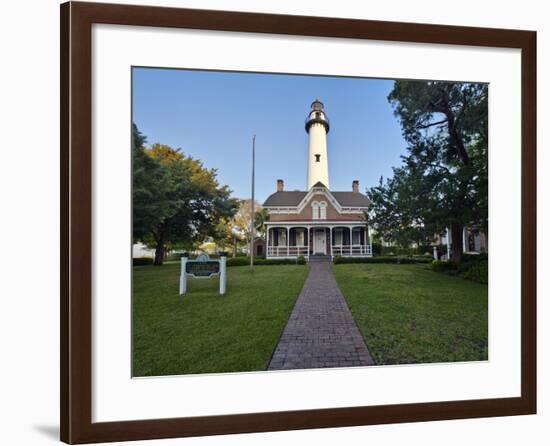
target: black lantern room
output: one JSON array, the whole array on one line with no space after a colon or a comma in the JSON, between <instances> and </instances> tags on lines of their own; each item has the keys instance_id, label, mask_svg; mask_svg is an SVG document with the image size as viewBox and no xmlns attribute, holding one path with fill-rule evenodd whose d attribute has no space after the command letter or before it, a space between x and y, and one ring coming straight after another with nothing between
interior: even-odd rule
<instances>
[{"instance_id":1,"label":"black lantern room","mask_svg":"<svg viewBox=\"0 0 550 446\"><path fill-rule=\"evenodd\" d=\"M324 104L316 98L311 105L311 109L305 122L305 129L308 134L311 127L314 123L320 123L325 127L325 131L328 133L330 128L330 124L327 116L324 110Z\"/></svg>"}]
</instances>

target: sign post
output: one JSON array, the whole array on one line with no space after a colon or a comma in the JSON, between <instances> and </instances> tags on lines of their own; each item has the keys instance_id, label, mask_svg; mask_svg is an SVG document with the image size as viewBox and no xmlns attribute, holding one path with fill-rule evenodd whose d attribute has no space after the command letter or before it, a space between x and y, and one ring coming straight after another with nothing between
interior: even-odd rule
<instances>
[{"instance_id":1,"label":"sign post","mask_svg":"<svg viewBox=\"0 0 550 446\"><path fill-rule=\"evenodd\" d=\"M220 277L219 290L220 295L224 295L226 291L226 267L227 253L222 252L219 260L210 260L209 256L205 253L201 254L194 260L188 260L188 253L184 253L181 258L180 284L179 289L179 295L185 295L187 291L187 278L189 277L207 279L214 277Z\"/></svg>"},{"instance_id":2,"label":"sign post","mask_svg":"<svg viewBox=\"0 0 550 446\"><path fill-rule=\"evenodd\" d=\"M220 295L224 295L226 291L226 271L227 257L227 253L223 252L224 253L220 253L220 272L219 289L219 293Z\"/></svg>"},{"instance_id":3,"label":"sign post","mask_svg":"<svg viewBox=\"0 0 550 446\"><path fill-rule=\"evenodd\" d=\"M180 277L179 294L183 296L186 292L187 288L186 267L188 260L188 255L189 254L185 253L181 255L181 268Z\"/></svg>"}]
</instances>

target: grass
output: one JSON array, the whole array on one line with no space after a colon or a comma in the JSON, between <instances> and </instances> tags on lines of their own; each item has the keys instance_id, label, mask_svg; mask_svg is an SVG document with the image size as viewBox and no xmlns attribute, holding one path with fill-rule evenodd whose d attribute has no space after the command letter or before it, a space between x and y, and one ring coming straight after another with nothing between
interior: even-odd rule
<instances>
[{"instance_id":1,"label":"grass","mask_svg":"<svg viewBox=\"0 0 550 446\"><path fill-rule=\"evenodd\" d=\"M333 270L340 288L347 301L354 318L377 365L378 364L435 363L443 362L488 360L488 286L460 278L433 272L425 265L363 264L334 265Z\"/></svg>"},{"instance_id":2,"label":"grass","mask_svg":"<svg viewBox=\"0 0 550 446\"><path fill-rule=\"evenodd\" d=\"M184 296L178 296L179 264L169 264L161 267L139 266L133 268L133 376L152 376L205 373L235 372L265 370L305 280L308 270L307 266L291 265L258 267L252 273L248 267L238 267L228 268L227 292L225 296L218 295L218 279L192 279L188 281L188 293Z\"/></svg>"}]
</instances>

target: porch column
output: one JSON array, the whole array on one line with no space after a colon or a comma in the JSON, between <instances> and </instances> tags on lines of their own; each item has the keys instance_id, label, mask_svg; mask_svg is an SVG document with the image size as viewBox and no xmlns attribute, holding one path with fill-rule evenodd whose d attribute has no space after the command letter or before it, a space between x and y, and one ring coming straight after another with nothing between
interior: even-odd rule
<instances>
[{"instance_id":1,"label":"porch column","mask_svg":"<svg viewBox=\"0 0 550 446\"><path fill-rule=\"evenodd\" d=\"M286 227L287 233L286 241L287 249L287 258L289 255L289 249L290 239L289 232L290 230L288 226Z\"/></svg>"},{"instance_id":2,"label":"porch column","mask_svg":"<svg viewBox=\"0 0 550 446\"><path fill-rule=\"evenodd\" d=\"M467 252L468 251L467 242L467 230L464 226L463 231L462 237L463 245L463 252Z\"/></svg>"},{"instance_id":3,"label":"porch column","mask_svg":"<svg viewBox=\"0 0 550 446\"><path fill-rule=\"evenodd\" d=\"M349 226L349 251L350 257L353 253L353 227L351 226Z\"/></svg>"},{"instance_id":4,"label":"porch column","mask_svg":"<svg viewBox=\"0 0 550 446\"><path fill-rule=\"evenodd\" d=\"M333 235L333 228L331 227L329 227L329 244L330 242L329 249L329 254L331 257L332 259L332 253Z\"/></svg>"},{"instance_id":5,"label":"porch column","mask_svg":"<svg viewBox=\"0 0 550 446\"><path fill-rule=\"evenodd\" d=\"M310 240L309 235L310 237L310 230L309 232L310 227L308 225L306 228L307 239L306 242L307 240L306 246L307 244L307 256L309 259L310 251Z\"/></svg>"},{"instance_id":6,"label":"porch column","mask_svg":"<svg viewBox=\"0 0 550 446\"><path fill-rule=\"evenodd\" d=\"M269 226L266 226L266 257L269 257L270 250L269 249L269 236L270 230Z\"/></svg>"}]
</instances>

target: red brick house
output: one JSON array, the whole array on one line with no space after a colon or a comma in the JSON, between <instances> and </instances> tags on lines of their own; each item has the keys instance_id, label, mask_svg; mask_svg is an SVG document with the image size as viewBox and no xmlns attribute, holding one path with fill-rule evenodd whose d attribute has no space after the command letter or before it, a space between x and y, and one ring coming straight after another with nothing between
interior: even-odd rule
<instances>
[{"instance_id":1,"label":"red brick house","mask_svg":"<svg viewBox=\"0 0 550 446\"><path fill-rule=\"evenodd\" d=\"M302 255L307 258L311 256L355 256L370 257L372 253L368 230L366 214L369 204L368 198L359 191L359 182L354 180L350 191L332 191L329 187L326 135L331 127L321 102L314 100L304 128L309 135L308 188L302 191L285 191L283 180L277 180L277 191L268 197L263 205L268 212L269 218L265 223L266 229L267 258L295 258Z\"/></svg>"}]
</instances>

